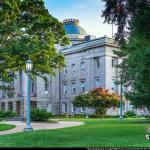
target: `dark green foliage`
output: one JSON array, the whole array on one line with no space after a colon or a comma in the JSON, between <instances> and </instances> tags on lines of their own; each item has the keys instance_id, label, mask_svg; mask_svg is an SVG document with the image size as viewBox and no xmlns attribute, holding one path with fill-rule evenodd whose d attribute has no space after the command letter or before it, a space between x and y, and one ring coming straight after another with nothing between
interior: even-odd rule
<instances>
[{"instance_id":1,"label":"dark green foliage","mask_svg":"<svg viewBox=\"0 0 150 150\"><path fill-rule=\"evenodd\" d=\"M0 118L14 117L16 116L16 112L10 111L4 111L0 110Z\"/></svg>"},{"instance_id":2,"label":"dark green foliage","mask_svg":"<svg viewBox=\"0 0 150 150\"><path fill-rule=\"evenodd\" d=\"M4 111L0 110L0 118L4 118L5 114L4 116Z\"/></svg>"},{"instance_id":3,"label":"dark green foliage","mask_svg":"<svg viewBox=\"0 0 150 150\"><path fill-rule=\"evenodd\" d=\"M5 117L15 117L16 116L16 112L9 111L5 111L5 113L4 111Z\"/></svg>"},{"instance_id":4,"label":"dark green foliage","mask_svg":"<svg viewBox=\"0 0 150 150\"><path fill-rule=\"evenodd\" d=\"M105 118L119 118L119 116L117 115L105 115ZM87 116L90 118L99 118L99 116L95 114L92 114Z\"/></svg>"},{"instance_id":5,"label":"dark green foliage","mask_svg":"<svg viewBox=\"0 0 150 150\"><path fill-rule=\"evenodd\" d=\"M75 118L85 118L85 112L84 114L80 113L82 114L76 114L72 117Z\"/></svg>"},{"instance_id":6,"label":"dark green foliage","mask_svg":"<svg viewBox=\"0 0 150 150\"><path fill-rule=\"evenodd\" d=\"M121 68L121 72L123 73L122 77L122 81L123 85L127 87L131 87L131 91L126 91L125 95L127 99L131 101L131 105L132 104L137 108L145 108L145 106L150 113L150 18L149 20L150 12L150 1L148 0L115 0L117 1L111 0L104 0L106 3L106 8L103 13L104 18L105 16L105 21L110 23L113 22L117 22L118 26L118 31L116 37L120 42L120 50L114 52L123 60L122 63L117 67ZM123 9L121 12L115 11L115 9L120 5ZM128 30L125 29L125 27L128 27ZM126 31L128 31L128 34L126 34ZM118 14L119 16L116 15Z\"/></svg>"},{"instance_id":7,"label":"dark green foliage","mask_svg":"<svg viewBox=\"0 0 150 150\"><path fill-rule=\"evenodd\" d=\"M124 115L126 116L124 117L132 117L136 116L135 112L131 111L127 111Z\"/></svg>"},{"instance_id":8,"label":"dark green foliage","mask_svg":"<svg viewBox=\"0 0 150 150\"><path fill-rule=\"evenodd\" d=\"M80 94L74 98L73 105L77 107L89 107L89 101L90 95L88 94Z\"/></svg>"},{"instance_id":9,"label":"dark green foliage","mask_svg":"<svg viewBox=\"0 0 150 150\"><path fill-rule=\"evenodd\" d=\"M118 29L117 33L116 34L116 39L120 41L121 42L125 42L126 39L127 41L128 36L135 32L135 26L133 25L135 17L141 15L144 11L149 9L150 4L149 0L103 0L105 3L105 10L104 10L102 15L105 19L105 22L109 23L113 23L117 25ZM149 26L150 20L147 18L145 21L144 18L141 21L140 19L138 24L140 25L139 32L143 30L145 33L149 33L146 31L149 31ZM144 29L143 27L144 24ZM137 26L138 28L138 25Z\"/></svg>"},{"instance_id":10,"label":"dark green foliage","mask_svg":"<svg viewBox=\"0 0 150 150\"><path fill-rule=\"evenodd\" d=\"M54 44L58 43L62 45L68 44L68 40L65 35L63 24L51 15L49 13L47 9L45 8L43 0L0 0L0 4L2 7L0 10L0 78L3 82L11 84L13 79L17 77L14 73L13 75L12 72L21 71L25 71L25 63L29 58L33 61L32 79L35 75L45 78L45 74L50 74L55 75L55 69L59 69L63 68L64 64L64 56L55 49ZM5 88L4 86L0 88Z\"/></svg>"},{"instance_id":11,"label":"dark green foliage","mask_svg":"<svg viewBox=\"0 0 150 150\"><path fill-rule=\"evenodd\" d=\"M52 113L51 112L47 112L47 110L46 109L42 109L36 108L38 109L33 109L31 112L31 120L34 121L45 121L49 119L51 116L52 118Z\"/></svg>"}]
</instances>

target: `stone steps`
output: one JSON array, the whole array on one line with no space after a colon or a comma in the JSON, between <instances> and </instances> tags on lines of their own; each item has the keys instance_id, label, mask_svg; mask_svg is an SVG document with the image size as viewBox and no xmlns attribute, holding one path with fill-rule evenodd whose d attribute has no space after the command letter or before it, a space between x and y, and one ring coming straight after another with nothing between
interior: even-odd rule
<instances>
[{"instance_id":1,"label":"stone steps","mask_svg":"<svg viewBox=\"0 0 150 150\"><path fill-rule=\"evenodd\" d=\"M11 118L7 118L4 120L9 121L24 121L26 119L22 117L9 117Z\"/></svg>"}]
</instances>

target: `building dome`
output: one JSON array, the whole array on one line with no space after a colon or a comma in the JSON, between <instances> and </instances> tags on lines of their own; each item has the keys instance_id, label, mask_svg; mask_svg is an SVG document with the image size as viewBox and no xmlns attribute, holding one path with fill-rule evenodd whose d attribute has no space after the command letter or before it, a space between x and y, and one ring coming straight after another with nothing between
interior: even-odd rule
<instances>
[{"instance_id":1,"label":"building dome","mask_svg":"<svg viewBox=\"0 0 150 150\"><path fill-rule=\"evenodd\" d=\"M79 25L79 20L75 19L67 19L63 21L64 25L64 27L66 34L69 38L72 44L74 45L84 42L85 38L86 35L87 37L87 32L80 26Z\"/></svg>"},{"instance_id":2,"label":"building dome","mask_svg":"<svg viewBox=\"0 0 150 150\"><path fill-rule=\"evenodd\" d=\"M63 21L65 30L66 32L66 34L70 34L81 35L87 35L87 32L80 26L79 25L79 20L75 19L67 19Z\"/></svg>"}]
</instances>

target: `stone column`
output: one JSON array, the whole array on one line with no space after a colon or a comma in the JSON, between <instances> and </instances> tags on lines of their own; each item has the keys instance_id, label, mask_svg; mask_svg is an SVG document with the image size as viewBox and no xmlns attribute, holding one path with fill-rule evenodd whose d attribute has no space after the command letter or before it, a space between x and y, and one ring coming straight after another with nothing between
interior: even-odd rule
<instances>
[{"instance_id":1,"label":"stone column","mask_svg":"<svg viewBox=\"0 0 150 150\"><path fill-rule=\"evenodd\" d=\"M110 89L111 92L112 89L112 78L113 74L112 61L112 57L110 56L105 56L105 87L106 89Z\"/></svg>"},{"instance_id":2,"label":"stone column","mask_svg":"<svg viewBox=\"0 0 150 150\"><path fill-rule=\"evenodd\" d=\"M84 67L86 67L85 71L86 75L86 91L89 91L91 89L92 85L91 84L93 80L92 76L93 74L91 73L93 73L91 69L93 68L91 65L92 58L91 60L91 58L87 58L86 60L86 64L88 64Z\"/></svg>"},{"instance_id":3,"label":"stone column","mask_svg":"<svg viewBox=\"0 0 150 150\"><path fill-rule=\"evenodd\" d=\"M21 102L20 100L20 117L26 118L26 100L22 100Z\"/></svg>"},{"instance_id":4,"label":"stone column","mask_svg":"<svg viewBox=\"0 0 150 150\"><path fill-rule=\"evenodd\" d=\"M59 115L59 102L54 102L53 105L53 113ZM62 103L61 102L61 104L62 104ZM62 111L61 112L62 114Z\"/></svg>"},{"instance_id":5,"label":"stone column","mask_svg":"<svg viewBox=\"0 0 150 150\"><path fill-rule=\"evenodd\" d=\"M27 96L27 76L25 72L22 72L22 81L20 86L22 86L21 90L22 88L22 96L25 97Z\"/></svg>"},{"instance_id":6,"label":"stone column","mask_svg":"<svg viewBox=\"0 0 150 150\"><path fill-rule=\"evenodd\" d=\"M5 111L8 111L8 102L5 102Z\"/></svg>"},{"instance_id":7,"label":"stone column","mask_svg":"<svg viewBox=\"0 0 150 150\"><path fill-rule=\"evenodd\" d=\"M16 112L16 101L14 101L13 104L13 111Z\"/></svg>"}]
</instances>

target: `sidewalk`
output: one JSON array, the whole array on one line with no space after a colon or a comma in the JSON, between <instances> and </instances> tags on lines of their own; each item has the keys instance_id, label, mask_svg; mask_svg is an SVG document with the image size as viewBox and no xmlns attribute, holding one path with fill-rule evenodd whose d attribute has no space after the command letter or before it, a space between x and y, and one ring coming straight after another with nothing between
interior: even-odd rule
<instances>
[{"instance_id":1,"label":"sidewalk","mask_svg":"<svg viewBox=\"0 0 150 150\"><path fill-rule=\"evenodd\" d=\"M80 122L68 121L59 121L56 123L31 123L31 125L34 131L36 130L49 129L53 129L64 128L76 126L84 125L84 122ZM4 122L0 122L0 123L9 124L16 125L16 128L10 129L12 130L2 131L1 130L0 135L10 134L19 132L23 132L23 130L26 126L26 123L25 122L17 121L6 121Z\"/></svg>"}]
</instances>

